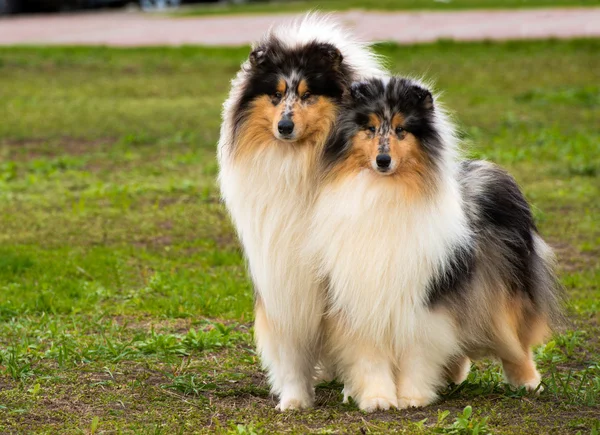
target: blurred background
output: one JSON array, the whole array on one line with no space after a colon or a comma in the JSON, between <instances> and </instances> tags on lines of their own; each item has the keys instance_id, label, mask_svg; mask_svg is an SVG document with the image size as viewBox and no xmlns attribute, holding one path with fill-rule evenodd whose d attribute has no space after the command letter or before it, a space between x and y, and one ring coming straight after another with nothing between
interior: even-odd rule
<instances>
[{"instance_id":1,"label":"blurred background","mask_svg":"<svg viewBox=\"0 0 600 435\"><path fill-rule=\"evenodd\" d=\"M106 8L123 8L128 6L133 9L138 8L147 11L164 10L170 8L176 8L183 4L204 3L216 3L220 0L141 0L137 1L125 0L0 0L0 15L10 15L30 13L55 12L68 12L99 9Z\"/></svg>"},{"instance_id":2,"label":"blurred background","mask_svg":"<svg viewBox=\"0 0 600 435\"><path fill-rule=\"evenodd\" d=\"M110 8L120 8L125 6L138 7L148 11L159 10L193 4L200 5L196 7L187 7L184 13L195 14L218 14L230 12L267 12L300 11L310 9L333 10L356 9L377 9L384 10L407 9L436 9L440 8L453 9L458 8L487 7L499 8L510 7L563 6L580 6L585 5L592 6L598 3L594 0L383 0L379 1L365 0L277 0L273 1L265 0L112 0L0 0L0 14L11 14L41 12L63 12L87 9Z\"/></svg>"}]
</instances>

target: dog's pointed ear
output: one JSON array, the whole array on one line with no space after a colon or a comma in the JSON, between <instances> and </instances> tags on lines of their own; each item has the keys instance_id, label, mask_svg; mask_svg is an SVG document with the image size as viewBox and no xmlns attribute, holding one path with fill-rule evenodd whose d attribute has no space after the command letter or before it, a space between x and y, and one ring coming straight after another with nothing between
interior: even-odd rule
<instances>
[{"instance_id":1,"label":"dog's pointed ear","mask_svg":"<svg viewBox=\"0 0 600 435\"><path fill-rule=\"evenodd\" d=\"M267 50L266 48L262 46L257 46L259 47L254 48L252 52L250 54L249 58L251 65L256 67L257 66L261 65L266 59Z\"/></svg>"},{"instance_id":2,"label":"dog's pointed ear","mask_svg":"<svg viewBox=\"0 0 600 435\"><path fill-rule=\"evenodd\" d=\"M434 109L434 100L432 95L430 91L426 89L420 87L416 87L416 94L418 99L418 103L421 108L427 111L430 111Z\"/></svg>"},{"instance_id":3,"label":"dog's pointed ear","mask_svg":"<svg viewBox=\"0 0 600 435\"><path fill-rule=\"evenodd\" d=\"M334 68L338 68L341 64L343 60L343 56L341 52L338 48L331 44L327 43L324 43L320 45L321 50L327 59L331 64Z\"/></svg>"},{"instance_id":4,"label":"dog's pointed ear","mask_svg":"<svg viewBox=\"0 0 600 435\"><path fill-rule=\"evenodd\" d=\"M364 82L353 82L350 88L350 93L351 97L354 102L363 102L367 101L368 93L368 84Z\"/></svg>"}]
</instances>

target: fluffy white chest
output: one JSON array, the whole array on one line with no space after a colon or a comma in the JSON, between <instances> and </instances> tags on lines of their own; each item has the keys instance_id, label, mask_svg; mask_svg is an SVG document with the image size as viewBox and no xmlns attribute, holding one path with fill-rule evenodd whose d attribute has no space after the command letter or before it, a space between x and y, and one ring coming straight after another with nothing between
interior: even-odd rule
<instances>
[{"instance_id":1,"label":"fluffy white chest","mask_svg":"<svg viewBox=\"0 0 600 435\"><path fill-rule=\"evenodd\" d=\"M295 316L302 317L302 312L308 313L318 308L315 294L317 285L309 265L302 259L301 248L305 242L309 217L308 213L314 188L314 180L310 175L309 150L288 150L273 146L264 150L250 160L245 160L241 163L230 163L222 166L221 185L222 193L243 245L255 286L270 317L284 321L290 314L290 310L295 310Z\"/></svg>"},{"instance_id":2,"label":"fluffy white chest","mask_svg":"<svg viewBox=\"0 0 600 435\"><path fill-rule=\"evenodd\" d=\"M315 256L321 274L329 279L330 285L329 297L331 310L342 314L352 328L370 338L389 341L390 334L401 341L411 339L418 328L419 319L428 312L424 301L429 281L446 259L451 247L466 233L465 218L460 205L460 197L454 194L452 186L432 199L408 203L399 192L377 183L367 171L357 176L326 188L318 199L313 216L310 250Z\"/></svg>"}]
</instances>

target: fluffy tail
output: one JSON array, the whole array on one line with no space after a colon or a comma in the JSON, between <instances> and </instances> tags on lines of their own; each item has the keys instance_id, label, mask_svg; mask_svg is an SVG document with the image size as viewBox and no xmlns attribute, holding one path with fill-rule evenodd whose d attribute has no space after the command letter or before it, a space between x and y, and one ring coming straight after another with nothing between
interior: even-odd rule
<instances>
[{"instance_id":1,"label":"fluffy tail","mask_svg":"<svg viewBox=\"0 0 600 435\"><path fill-rule=\"evenodd\" d=\"M549 326L555 328L564 324L565 320L563 308L565 297L564 289L555 273L556 260L553 251L536 232L533 236L533 249L535 254L532 259L533 291L535 302L541 312L548 318Z\"/></svg>"}]
</instances>

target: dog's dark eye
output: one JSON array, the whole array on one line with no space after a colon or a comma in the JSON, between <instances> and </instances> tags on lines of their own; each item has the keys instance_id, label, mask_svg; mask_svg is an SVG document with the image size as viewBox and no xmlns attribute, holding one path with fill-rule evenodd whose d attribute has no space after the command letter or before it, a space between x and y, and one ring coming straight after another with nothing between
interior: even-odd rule
<instances>
[{"instance_id":1,"label":"dog's dark eye","mask_svg":"<svg viewBox=\"0 0 600 435\"><path fill-rule=\"evenodd\" d=\"M375 133L376 131L376 127L374 126L367 126L367 130L372 133Z\"/></svg>"},{"instance_id":2,"label":"dog's dark eye","mask_svg":"<svg viewBox=\"0 0 600 435\"><path fill-rule=\"evenodd\" d=\"M396 127L395 132L398 136L400 136L404 130L402 127Z\"/></svg>"},{"instance_id":3,"label":"dog's dark eye","mask_svg":"<svg viewBox=\"0 0 600 435\"><path fill-rule=\"evenodd\" d=\"M306 92L301 96L301 100L305 101L306 100L311 96L310 92Z\"/></svg>"},{"instance_id":4,"label":"dog's dark eye","mask_svg":"<svg viewBox=\"0 0 600 435\"><path fill-rule=\"evenodd\" d=\"M271 101L274 106L277 106L280 102L282 98L282 93L278 91L274 93L271 98Z\"/></svg>"}]
</instances>

